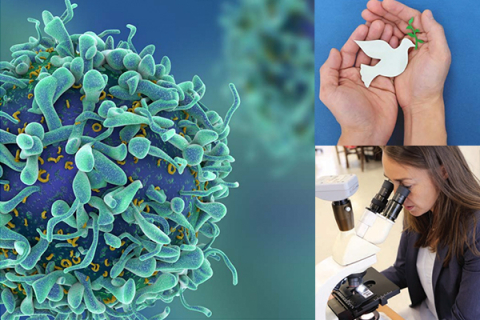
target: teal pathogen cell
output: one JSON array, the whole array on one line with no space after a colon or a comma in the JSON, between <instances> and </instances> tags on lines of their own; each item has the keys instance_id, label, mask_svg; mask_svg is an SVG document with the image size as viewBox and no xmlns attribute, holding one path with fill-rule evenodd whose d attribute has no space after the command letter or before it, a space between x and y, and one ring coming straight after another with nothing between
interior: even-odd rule
<instances>
[{"instance_id":1,"label":"teal pathogen cell","mask_svg":"<svg viewBox=\"0 0 480 320\"><path fill-rule=\"evenodd\" d=\"M224 119L200 102L205 92L205 86L198 76L178 84L170 73L171 63L166 56L157 64L153 57L155 47L151 44L138 53L131 41L137 29L131 25L127 41L120 41L115 48L111 34L118 34L119 30L107 30L99 34L92 32L70 35L65 26L73 17L73 10L78 6L66 0L66 10L60 18L47 11L43 11L44 35L40 29L40 21L33 19L38 35L27 42L11 47L12 61L0 61L0 303L6 308L1 320L19 319L22 315L34 319L145 319L139 311L158 302L170 303L177 296L186 308L212 315L205 307L189 305L186 301L186 290L195 290L213 275L210 259L223 259L233 275L233 283L237 284L237 271L222 251L212 246L220 231L217 223L226 215L227 209L219 200L228 196L230 188L238 188L238 183L226 181L234 160L227 145L230 119L241 102L234 85L230 85L234 101ZM158 320L168 316L171 309L167 307L153 319Z\"/></svg>"},{"instance_id":2,"label":"teal pathogen cell","mask_svg":"<svg viewBox=\"0 0 480 320\"><path fill-rule=\"evenodd\" d=\"M261 148L272 161L273 170L284 171L300 159L311 159L314 133L314 94L315 90L314 75L314 52L313 48L314 30L313 0L243 0L236 3L228 3L223 12L221 19L224 35L226 68L241 92L245 108L237 123L246 136L256 135L249 150L256 152Z\"/></svg>"}]
</instances>

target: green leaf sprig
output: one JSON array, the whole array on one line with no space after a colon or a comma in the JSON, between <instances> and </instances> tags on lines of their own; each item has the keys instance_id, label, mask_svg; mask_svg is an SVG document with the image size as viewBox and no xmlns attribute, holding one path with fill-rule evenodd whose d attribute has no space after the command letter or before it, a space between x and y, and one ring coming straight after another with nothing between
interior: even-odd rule
<instances>
[{"instance_id":1,"label":"green leaf sprig","mask_svg":"<svg viewBox=\"0 0 480 320\"><path fill-rule=\"evenodd\" d=\"M416 33L421 31L419 29L415 29L412 24L414 19L414 17L413 17L409 20L408 24L410 24L405 28L412 30L412 32L406 33L410 36L415 39L415 49L416 51L418 47L418 43L424 43L424 41L420 39L418 39Z\"/></svg>"}]
</instances>

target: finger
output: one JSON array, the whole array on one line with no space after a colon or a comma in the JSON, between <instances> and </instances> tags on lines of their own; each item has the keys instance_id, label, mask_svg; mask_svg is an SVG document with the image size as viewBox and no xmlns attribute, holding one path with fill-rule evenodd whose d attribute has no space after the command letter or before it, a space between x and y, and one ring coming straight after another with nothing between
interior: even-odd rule
<instances>
[{"instance_id":1,"label":"finger","mask_svg":"<svg viewBox=\"0 0 480 320\"><path fill-rule=\"evenodd\" d=\"M380 38L380 40L386 41L388 43L392 37L393 29L393 27L389 24L385 24L385 26L382 34ZM373 66L376 65L379 61L378 59L372 59L371 64L369 65Z\"/></svg>"},{"instance_id":2,"label":"finger","mask_svg":"<svg viewBox=\"0 0 480 320\"><path fill-rule=\"evenodd\" d=\"M392 25L393 29L394 35L398 37L403 37L404 33L396 26L396 24L374 13L368 9L364 9L362 13L362 18L366 20L366 25L369 26L373 21L378 20L382 20L384 23Z\"/></svg>"},{"instance_id":3,"label":"finger","mask_svg":"<svg viewBox=\"0 0 480 320\"><path fill-rule=\"evenodd\" d=\"M392 36L392 37L389 42L390 46L395 49L396 48L398 47L399 43L399 38L395 36Z\"/></svg>"},{"instance_id":4,"label":"finger","mask_svg":"<svg viewBox=\"0 0 480 320\"><path fill-rule=\"evenodd\" d=\"M329 57L320 69L320 100L326 104L326 102L331 94L335 92L339 82L339 75L340 67L342 63L342 57L340 53L337 49L333 48L330 52Z\"/></svg>"},{"instance_id":5,"label":"finger","mask_svg":"<svg viewBox=\"0 0 480 320\"><path fill-rule=\"evenodd\" d=\"M445 35L444 28L435 20L431 11L430 10L426 10L421 14L422 24L424 27L427 39L429 44L429 48L434 56L441 56L445 58L450 57L450 52L447 41Z\"/></svg>"},{"instance_id":6,"label":"finger","mask_svg":"<svg viewBox=\"0 0 480 320\"><path fill-rule=\"evenodd\" d=\"M377 21L372 22L371 26L370 26L368 34L365 40L379 40L383 32L385 25L385 23L379 20L375 20ZM363 51L360 51L357 56L355 67L360 67L361 64L370 65L371 61L371 58L366 55Z\"/></svg>"},{"instance_id":7,"label":"finger","mask_svg":"<svg viewBox=\"0 0 480 320\"><path fill-rule=\"evenodd\" d=\"M370 31L368 27L364 25L359 25L355 30L342 48L340 52L341 53L342 63L340 68L343 69L354 66L356 56L360 48L353 40L361 40L359 41L365 40L366 34Z\"/></svg>"},{"instance_id":8,"label":"finger","mask_svg":"<svg viewBox=\"0 0 480 320\"><path fill-rule=\"evenodd\" d=\"M383 9L386 11L386 15L381 15L386 19L394 21L398 28L404 33L410 32L407 28L409 20L414 16L413 26L414 28L422 30L422 26L420 17L421 15L420 11L409 7L395 0L384 0L381 4Z\"/></svg>"}]
</instances>

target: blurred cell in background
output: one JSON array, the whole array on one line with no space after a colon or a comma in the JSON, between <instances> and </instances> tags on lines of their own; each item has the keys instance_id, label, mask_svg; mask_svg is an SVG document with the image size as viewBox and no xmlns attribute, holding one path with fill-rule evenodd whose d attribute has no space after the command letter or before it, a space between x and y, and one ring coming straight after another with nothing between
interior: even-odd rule
<instances>
[{"instance_id":1,"label":"blurred cell in background","mask_svg":"<svg viewBox=\"0 0 480 320\"><path fill-rule=\"evenodd\" d=\"M311 157L314 131L314 53L313 49L314 27L313 0L245 0L240 2L226 4L220 21L224 29L224 46L226 69L241 94L243 111L239 115L237 122L244 134L250 137L251 147L249 156L254 160L258 160L257 154L261 148L272 161L273 174L282 175L289 169L300 161Z\"/></svg>"}]
</instances>

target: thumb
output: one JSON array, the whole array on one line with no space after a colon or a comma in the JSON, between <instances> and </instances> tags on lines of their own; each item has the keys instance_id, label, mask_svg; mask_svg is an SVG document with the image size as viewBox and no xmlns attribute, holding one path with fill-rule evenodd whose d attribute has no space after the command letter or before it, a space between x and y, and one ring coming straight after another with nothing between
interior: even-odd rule
<instances>
[{"instance_id":1,"label":"thumb","mask_svg":"<svg viewBox=\"0 0 480 320\"><path fill-rule=\"evenodd\" d=\"M426 33L428 42L429 43L429 47L435 55L439 54L443 54L450 53L445 35L444 29L441 24L440 24L435 20L431 11L426 9L421 16L421 22L424 29Z\"/></svg>"},{"instance_id":2,"label":"thumb","mask_svg":"<svg viewBox=\"0 0 480 320\"><path fill-rule=\"evenodd\" d=\"M342 58L340 53L337 49L333 48L330 52L329 57L320 69L320 98L325 104L325 100L335 91L338 86L339 82L339 75L340 67L342 62Z\"/></svg>"}]
</instances>

